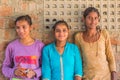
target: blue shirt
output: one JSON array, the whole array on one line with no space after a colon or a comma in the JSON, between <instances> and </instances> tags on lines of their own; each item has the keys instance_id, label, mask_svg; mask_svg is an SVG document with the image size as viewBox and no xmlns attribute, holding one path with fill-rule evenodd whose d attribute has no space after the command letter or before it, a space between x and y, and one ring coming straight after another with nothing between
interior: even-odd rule
<instances>
[{"instance_id":1,"label":"blue shirt","mask_svg":"<svg viewBox=\"0 0 120 80\"><path fill-rule=\"evenodd\" d=\"M62 55L60 55L56 48L55 42L52 43L48 45L43 48L42 59L42 80L74 80L75 75L76 76L80 76L81 78L83 74L82 69L82 62L80 53L78 47L74 44L67 42L64 48L64 51Z\"/></svg>"}]
</instances>

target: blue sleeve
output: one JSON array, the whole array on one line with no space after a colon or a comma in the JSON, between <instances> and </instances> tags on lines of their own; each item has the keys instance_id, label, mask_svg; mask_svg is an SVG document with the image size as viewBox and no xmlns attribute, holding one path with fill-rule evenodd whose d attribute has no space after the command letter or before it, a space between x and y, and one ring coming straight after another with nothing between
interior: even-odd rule
<instances>
[{"instance_id":1,"label":"blue sleeve","mask_svg":"<svg viewBox=\"0 0 120 80\"><path fill-rule=\"evenodd\" d=\"M42 80L51 80L51 70L50 66L49 55L48 48L44 47L43 49L42 58Z\"/></svg>"},{"instance_id":2,"label":"blue sleeve","mask_svg":"<svg viewBox=\"0 0 120 80\"><path fill-rule=\"evenodd\" d=\"M82 67L82 61L80 52L77 46L75 46L75 53L76 51L75 58L75 68L74 66L75 70L75 74L73 75L77 76L80 76L81 78L83 74Z\"/></svg>"}]
</instances>

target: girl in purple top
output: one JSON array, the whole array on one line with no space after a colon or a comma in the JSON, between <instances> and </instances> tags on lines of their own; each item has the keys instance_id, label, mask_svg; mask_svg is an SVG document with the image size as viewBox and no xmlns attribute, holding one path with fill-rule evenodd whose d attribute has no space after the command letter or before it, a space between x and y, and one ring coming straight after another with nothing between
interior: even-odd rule
<instances>
[{"instance_id":1,"label":"girl in purple top","mask_svg":"<svg viewBox=\"0 0 120 80\"><path fill-rule=\"evenodd\" d=\"M41 60L41 52L44 45L41 41L34 39L31 37L30 32L32 28L32 26L31 28L32 22L30 16L26 15L22 16L21 16L16 19L15 24L16 25L15 28L17 33L19 37L19 38L15 40L10 43L9 44L6 49L5 53L5 57L2 68L2 71L6 78L7 77L11 79L9 80L39 80L39 79L41 75L40 58Z\"/></svg>"}]
</instances>

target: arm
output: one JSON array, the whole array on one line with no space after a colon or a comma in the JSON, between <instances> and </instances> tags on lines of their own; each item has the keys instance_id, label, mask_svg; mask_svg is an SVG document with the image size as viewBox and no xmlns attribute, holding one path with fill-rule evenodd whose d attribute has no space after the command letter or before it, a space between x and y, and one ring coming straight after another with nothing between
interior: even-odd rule
<instances>
[{"instance_id":1,"label":"arm","mask_svg":"<svg viewBox=\"0 0 120 80\"><path fill-rule=\"evenodd\" d=\"M35 69L34 68L35 77L33 78L37 78L41 77L41 72L42 60L41 54L43 50L44 44L41 42L39 42L39 50L40 54L39 63L39 67Z\"/></svg>"},{"instance_id":2,"label":"arm","mask_svg":"<svg viewBox=\"0 0 120 80\"><path fill-rule=\"evenodd\" d=\"M117 80L116 72L114 71L111 72L111 77L112 79L110 80Z\"/></svg>"},{"instance_id":3,"label":"arm","mask_svg":"<svg viewBox=\"0 0 120 80\"><path fill-rule=\"evenodd\" d=\"M81 80L83 74L82 67L82 61L80 53L78 47L76 45L75 50L76 54L75 55L75 69L74 67L75 73L74 72L75 77L75 80Z\"/></svg>"},{"instance_id":4,"label":"arm","mask_svg":"<svg viewBox=\"0 0 120 80\"><path fill-rule=\"evenodd\" d=\"M106 54L109 66L111 73L112 80L115 80L116 76L115 78L116 74L115 76L116 71L116 67L114 55L112 52L112 49L109 35L107 31L106 32L106 39L105 44L106 50Z\"/></svg>"},{"instance_id":5,"label":"arm","mask_svg":"<svg viewBox=\"0 0 120 80\"><path fill-rule=\"evenodd\" d=\"M78 46L81 53L82 53L80 42L80 38L81 40L80 36L81 38L80 33L76 33L76 35L74 37L74 43Z\"/></svg>"},{"instance_id":6,"label":"arm","mask_svg":"<svg viewBox=\"0 0 120 80\"><path fill-rule=\"evenodd\" d=\"M10 45L8 45L5 52L5 58L2 65L2 73L3 73L5 77L11 78L15 76L14 73L15 68L13 68L14 63L13 60L12 49Z\"/></svg>"},{"instance_id":7,"label":"arm","mask_svg":"<svg viewBox=\"0 0 120 80\"><path fill-rule=\"evenodd\" d=\"M80 49L79 41L79 37L78 39L79 36L77 32L74 37L74 42Z\"/></svg>"},{"instance_id":8,"label":"arm","mask_svg":"<svg viewBox=\"0 0 120 80\"><path fill-rule=\"evenodd\" d=\"M51 72L49 58L49 54L48 56L49 53L46 47L44 49L43 47L42 60L42 80L51 80Z\"/></svg>"}]
</instances>

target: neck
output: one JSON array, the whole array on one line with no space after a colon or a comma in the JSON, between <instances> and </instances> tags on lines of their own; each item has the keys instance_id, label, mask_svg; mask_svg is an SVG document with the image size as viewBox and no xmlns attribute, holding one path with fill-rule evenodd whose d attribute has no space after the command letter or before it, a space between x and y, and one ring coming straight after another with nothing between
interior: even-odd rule
<instances>
[{"instance_id":1,"label":"neck","mask_svg":"<svg viewBox=\"0 0 120 80\"><path fill-rule=\"evenodd\" d=\"M22 39L20 39L20 42L25 45L31 45L34 41L34 39L30 36L27 37Z\"/></svg>"},{"instance_id":2,"label":"neck","mask_svg":"<svg viewBox=\"0 0 120 80\"><path fill-rule=\"evenodd\" d=\"M96 29L87 29L86 32L87 35L90 36L96 35L97 31Z\"/></svg>"},{"instance_id":3,"label":"neck","mask_svg":"<svg viewBox=\"0 0 120 80\"><path fill-rule=\"evenodd\" d=\"M64 47L66 43L66 41L62 42L58 41L56 41L56 47Z\"/></svg>"}]
</instances>

